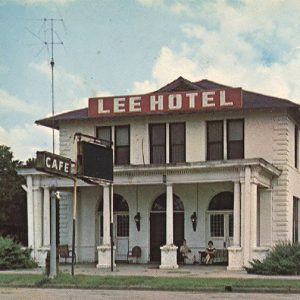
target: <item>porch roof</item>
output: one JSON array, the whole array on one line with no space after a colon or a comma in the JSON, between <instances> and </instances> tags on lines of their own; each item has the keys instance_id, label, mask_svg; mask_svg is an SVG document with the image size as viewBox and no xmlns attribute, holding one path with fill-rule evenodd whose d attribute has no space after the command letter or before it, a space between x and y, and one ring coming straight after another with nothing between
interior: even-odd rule
<instances>
[{"instance_id":1,"label":"porch roof","mask_svg":"<svg viewBox=\"0 0 300 300\"><path fill-rule=\"evenodd\" d=\"M280 176L281 172L277 167L261 158L255 158L251 159L241 159L233 160L196 162L172 164L163 164L116 166L114 168L114 185L147 185L151 184L178 183L186 184L190 183L217 182L228 182L239 181L243 179L243 172L246 167L251 167L253 173L256 179L259 184L266 187L270 186L271 180L275 177ZM30 176L39 177L38 183L42 186L51 186L55 177L45 173L32 169L22 169L17 172L24 177ZM73 187L73 181L67 178L57 178L55 180L56 187ZM78 180L78 186L93 186L80 180Z\"/></svg>"}]
</instances>

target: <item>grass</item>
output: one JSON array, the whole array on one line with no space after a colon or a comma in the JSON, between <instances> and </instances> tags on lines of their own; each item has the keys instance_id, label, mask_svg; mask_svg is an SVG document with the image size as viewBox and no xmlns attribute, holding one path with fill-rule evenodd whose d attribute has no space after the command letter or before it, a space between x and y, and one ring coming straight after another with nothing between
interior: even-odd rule
<instances>
[{"instance_id":1,"label":"grass","mask_svg":"<svg viewBox=\"0 0 300 300\"><path fill-rule=\"evenodd\" d=\"M102 276L80 275L71 276L65 273L59 273L55 279L51 280L44 275L34 274L0 274L0 286L5 287L31 287L64 288L100 289L136 289L159 290L182 291L196 291L213 289L223 291L225 287L230 287L233 289L267 289L271 290L278 289L287 291L294 290L300 291L300 280L264 279L247 279L225 278L191 278L179 277L173 278L167 277L131 276Z\"/></svg>"}]
</instances>

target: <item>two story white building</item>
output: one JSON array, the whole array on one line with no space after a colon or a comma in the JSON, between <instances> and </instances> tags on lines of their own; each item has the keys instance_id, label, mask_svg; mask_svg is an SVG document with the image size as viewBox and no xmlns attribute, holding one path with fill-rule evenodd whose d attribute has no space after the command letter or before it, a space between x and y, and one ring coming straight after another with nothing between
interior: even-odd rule
<instances>
[{"instance_id":1,"label":"two story white building","mask_svg":"<svg viewBox=\"0 0 300 300\"><path fill-rule=\"evenodd\" d=\"M76 144L73 136L77 132L112 141L114 145L114 169L113 202L115 261L126 261L129 250L136 246L142 248L140 263L158 262L161 268L177 268L180 260L177 249L185 238L198 260L198 252L205 248L209 240L213 240L215 248L228 250L228 270L240 269L255 258L262 259L270 248L278 241L298 241L300 184L299 161L299 146L300 106L290 101L226 86L207 80L191 82L181 77L151 94L130 96L89 98L88 108L72 111L36 121L37 124L60 130L60 155L76 160ZM59 203L59 243L71 245L72 229L72 180L58 178L33 170L23 170L21 174L27 177L28 219L28 241L34 252L34 256L40 263L44 264L45 250L49 248L49 187L55 183L61 192ZM109 186L93 186L79 181L76 238L77 262L96 262L99 268L110 267ZM136 215L140 215L140 226L133 220Z\"/></svg>"}]
</instances>

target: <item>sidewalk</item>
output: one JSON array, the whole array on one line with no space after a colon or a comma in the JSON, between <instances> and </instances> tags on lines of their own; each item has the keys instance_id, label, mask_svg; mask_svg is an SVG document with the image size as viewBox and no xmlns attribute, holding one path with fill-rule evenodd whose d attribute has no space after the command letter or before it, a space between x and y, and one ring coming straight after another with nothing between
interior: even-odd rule
<instances>
[{"instance_id":1,"label":"sidewalk","mask_svg":"<svg viewBox=\"0 0 300 300\"><path fill-rule=\"evenodd\" d=\"M227 266L213 265L208 266L206 265L180 265L178 269L170 270L161 270L158 265L146 264L117 264L117 266L112 273L110 269L98 269L95 264L76 265L74 270L75 274L97 275L104 276L110 275L115 276L142 276L165 277L176 277L199 278L243 278L248 279L255 278L284 279L289 279L300 280L300 276L266 276L253 274L249 274L245 271L227 271ZM59 269L63 272L67 272L71 273L71 265L67 265L61 264Z\"/></svg>"},{"instance_id":2,"label":"sidewalk","mask_svg":"<svg viewBox=\"0 0 300 300\"><path fill-rule=\"evenodd\" d=\"M266 276L253 274L249 274L245 271L227 271L226 266L214 265L207 266L205 265L180 265L178 269L170 270L163 270L159 269L158 265L148 264L131 264L121 263L117 265L113 272L109 269L98 269L94 263L88 264L76 264L74 270L75 275L78 274L105 276L141 276L164 277L176 277L199 278L224 278L255 279L253 278L269 279L300 280L300 276ZM38 274L43 274L45 271L44 267L31 270L30 269L24 270L14 270L0 271L0 273ZM59 271L71 274L71 264L66 264L61 263L59 266Z\"/></svg>"}]
</instances>

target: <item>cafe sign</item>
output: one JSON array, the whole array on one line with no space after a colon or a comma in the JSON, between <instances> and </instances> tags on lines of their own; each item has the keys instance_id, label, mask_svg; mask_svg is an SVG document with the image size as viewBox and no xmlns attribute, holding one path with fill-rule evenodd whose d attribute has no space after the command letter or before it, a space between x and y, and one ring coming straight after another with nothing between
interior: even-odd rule
<instances>
[{"instance_id":1,"label":"cafe sign","mask_svg":"<svg viewBox=\"0 0 300 300\"><path fill-rule=\"evenodd\" d=\"M45 151L38 151L36 154L36 169L42 171L56 175L62 176L65 177L71 177L71 166L72 162L71 159Z\"/></svg>"},{"instance_id":2,"label":"cafe sign","mask_svg":"<svg viewBox=\"0 0 300 300\"><path fill-rule=\"evenodd\" d=\"M231 109L242 108L242 88L225 88L218 90L195 90L182 92L160 93L155 93L140 95L122 96L104 97L90 98L89 101L88 114L90 117L105 116L131 115L154 114L160 113L185 112L192 112L212 110Z\"/></svg>"}]
</instances>

